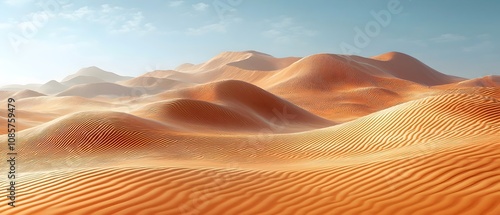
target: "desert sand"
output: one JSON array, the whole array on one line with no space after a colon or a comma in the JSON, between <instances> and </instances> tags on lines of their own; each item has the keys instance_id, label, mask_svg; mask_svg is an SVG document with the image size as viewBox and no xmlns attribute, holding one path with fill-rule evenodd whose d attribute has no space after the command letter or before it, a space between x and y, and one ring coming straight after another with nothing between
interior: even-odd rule
<instances>
[{"instance_id":1,"label":"desert sand","mask_svg":"<svg viewBox=\"0 0 500 215\"><path fill-rule=\"evenodd\" d=\"M320 54L303 57L278 58L255 51L224 52L201 64L184 64L173 70L152 71L136 77L121 76L95 67L84 68L60 81L54 80L42 85L12 85L0 90L0 101L4 105L9 97L16 98L18 125L18 182L16 208L8 206L6 197L0 207L0 214L32 215L67 214L466 214L500 214L500 76L490 76L468 79L442 74L407 54L391 52L372 57ZM0 127L5 128L7 122L5 105L0 108ZM0 145L7 146L6 128L0 132ZM1 179L1 187L7 187L7 179ZM0 153L7 154L7 148L0 146ZM6 164L1 171L7 172Z\"/></svg>"}]
</instances>

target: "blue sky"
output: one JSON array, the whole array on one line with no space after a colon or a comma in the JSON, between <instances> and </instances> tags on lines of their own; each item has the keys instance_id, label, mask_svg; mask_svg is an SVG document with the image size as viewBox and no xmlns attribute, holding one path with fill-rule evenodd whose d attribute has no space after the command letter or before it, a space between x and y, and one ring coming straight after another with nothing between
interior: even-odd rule
<instances>
[{"instance_id":1,"label":"blue sky","mask_svg":"<svg viewBox=\"0 0 500 215\"><path fill-rule=\"evenodd\" d=\"M218 0L128 1L14 0L0 0L0 11L0 66L1 76L0 85L18 83L46 82L52 79L59 80L83 67L96 66L119 74L136 76L155 69L172 69L185 62L198 63L205 61L223 51L258 50L278 57L295 56L305 56L317 53L351 53L367 57L390 51L400 51L413 56L441 72L470 78L493 74L500 75L500 29L498 25L500 21L500 3L496 1L467 1L463 0L421 1L412 0L336 1L312 1Z\"/></svg>"}]
</instances>

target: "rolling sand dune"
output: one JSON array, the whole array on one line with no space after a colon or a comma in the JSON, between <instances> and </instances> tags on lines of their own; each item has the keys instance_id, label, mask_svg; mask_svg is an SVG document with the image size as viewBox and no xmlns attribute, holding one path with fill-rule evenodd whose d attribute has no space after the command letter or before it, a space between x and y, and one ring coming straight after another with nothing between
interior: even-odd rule
<instances>
[{"instance_id":1,"label":"rolling sand dune","mask_svg":"<svg viewBox=\"0 0 500 215\"><path fill-rule=\"evenodd\" d=\"M81 76L76 76L68 80L62 82L60 83L69 87L81 84L101 83L103 83L101 82L107 82L99 78L91 76L87 76L79 75Z\"/></svg>"},{"instance_id":2,"label":"rolling sand dune","mask_svg":"<svg viewBox=\"0 0 500 215\"><path fill-rule=\"evenodd\" d=\"M194 84L173 79L167 78L162 78L146 76L141 76L121 82L117 82L125 86L141 88L149 94L154 94L166 91L167 90L183 88L195 85Z\"/></svg>"},{"instance_id":3,"label":"rolling sand dune","mask_svg":"<svg viewBox=\"0 0 500 215\"><path fill-rule=\"evenodd\" d=\"M54 97L34 97L22 99L16 101L16 106L22 107L22 110L34 112L52 114L56 114L59 116L72 113L81 111L96 110L119 108L121 107L121 105L108 103L107 102L97 101L81 97L74 96Z\"/></svg>"},{"instance_id":4,"label":"rolling sand dune","mask_svg":"<svg viewBox=\"0 0 500 215\"><path fill-rule=\"evenodd\" d=\"M1 203L0 214L32 215L73 214L451 214L500 214L500 76L488 76L469 80L440 73L414 58L403 53L391 52L370 58L331 54L317 54L301 58L278 58L255 51L240 52L223 52L201 65L185 64L173 70L157 70L135 77L125 77L93 67L83 69L59 82L51 81L34 91L26 90L0 91L0 100L15 96L17 111L17 147L19 167L16 208ZM0 127L5 128L7 120L5 107L0 107ZM7 145L6 129L0 131L0 145ZM7 154L7 147L0 147L0 153ZM7 179L2 179L0 186L7 187Z\"/></svg>"},{"instance_id":5,"label":"rolling sand dune","mask_svg":"<svg viewBox=\"0 0 500 215\"><path fill-rule=\"evenodd\" d=\"M487 76L485 77L479 78L463 81L458 83L457 82L455 86L458 88L463 87L500 87L500 76Z\"/></svg>"},{"instance_id":6,"label":"rolling sand dune","mask_svg":"<svg viewBox=\"0 0 500 215\"><path fill-rule=\"evenodd\" d=\"M113 82L122 81L130 78L132 77L121 76L114 73L105 71L97 67L93 66L85 68L84 68L78 71L74 74L70 75L66 77L61 81L65 82L68 81L76 77L80 76L84 76L97 78L103 80L107 82Z\"/></svg>"},{"instance_id":7,"label":"rolling sand dune","mask_svg":"<svg viewBox=\"0 0 500 215\"><path fill-rule=\"evenodd\" d=\"M10 97L17 99L20 99L32 97L46 96L46 95L35 91L29 90L23 90L18 92L17 92L11 95Z\"/></svg>"},{"instance_id":8,"label":"rolling sand dune","mask_svg":"<svg viewBox=\"0 0 500 215\"><path fill-rule=\"evenodd\" d=\"M293 116L293 124L307 126L312 126L316 128L328 125L333 125L333 123L312 114L301 108L258 87L242 81L232 80L226 80L179 90L166 92L150 97L146 97L142 102L167 99L182 98L205 101L223 105L245 115L250 116L258 121L274 121L269 123L278 124L288 123L290 122L275 119L283 114L287 114ZM290 123L289 127L291 128L295 126Z\"/></svg>"},{"instance_id":9,"label":"rolling sand dune","mask_svg":"<svg viewBox=\"0 0 500 215\"><path fill-rule=\"evenodd\" d=\"M281 69L285 67L298 60L299 58L290 57L288 58L275 58L267 54L259 52L253 51L245 51L243 52L223 52L206 62L198 65L182 65L177 68L177 70L182 71L187 71L191 72L196 71L207 71L216 69L226 65L234 66L242 69L249 70L256 70L267 71Z\"/></svg>"},{"instance_id":10,"label":"rolling sand dune","mask_svg":"<svg viewBox=\"0 0 500 215\"><path fill-rule=\"evenodd\" d=\"M148 105L138 110L133 112L133 114L138 116L181 126L188 130L200 132L219 131L219 132L232 131L240 131L251 130L256 131L270 126L258 118L246 116L239 112L228 107L204 101L187 99L177 99L174 100L156 103Z\"/></svg>"},{"instance_id":11,"label":"rolling sand dune","mask_svg":"<svg viewBox=\"0 0 500 215\"><path fill-rule=\"evenodd\" d=\"M383 161L369 161L355 165L334 165L316 170L307 169L283 170L258 170L242 168L202 168L148 167L124 167L57 171L50 173L37 173L30 175L25 183L26 193L18 203L26 206L9 209L4 206L0 208L1 213L30 214L159 214L184 214L188 213L211 214L459 214L493 214L499 210L498 177L500 166L500 154L498 142L489 141L467 146L460 146L418 157Z\"/></svg>"},{"instance_id":12,"label":"rolling sand dune","mask_svg":"<svg viewBox=\"0 0 500 215\"><path fill-rule=\"evenodd\" d=\"M11 91L18 91L27 89L31 90L35 90L43 84L25 84L27 85L11 84L13 85L0 86L0 90Z\"/></svg>"},{"instance_id":13,"label":"rolling sand dune","mask_svg":"<svg viewBox=\"0 0 500 215\"><path fill-rule=\"evenodd\" d=\"M462 78L456 77L443 74L429 67L418 60L408 55L398 52L390 52L384 54L372 57L372 59L379 61L377 62L367 62L370 64L377 66L387 72L398 78L415 82L420 84L429 86L446 84L465 80Z\"/></svg>"},{"instance_id":14,"label":"rolling sand dune","mask_svg":"<svg viewBox=\"0 0 500 215\"><path fill-rule=\"evenodd\" d=\"M52 80L37 88L37 91L39 91L39 92L50 95L59 93L69 88L68 87L68 86L62 84L54 80Z\"/></svg>"},{"instance_id":15,"label":"rolling sand dune","mask_svg":"<svg viewBox=\"0 0 500 215\"><path fill-rule=\"evenodd\" d=\"M133 116L125 113L96 111L92 112L81 112L62 117L31 129L23 131L25 135L23 140L26 144L19 151L27 150L31 147L37 147L37 153L52 153L65 152L77 150L81 153L97 153L108 150L128 150L139 147L155 144L160 144L154 134L157 133L167 134L170 128L163 124Z\"/></svg>"},{"instance_id":16,"label":"rolling sand dune","mask_svg":"<svg viewBox=\"0 0 500 215\"><path fill-rule=\"evenodd\" d=\"M87 84L77 85L57 94L56 96L79 96L89 98L100 96L121 97L123 96L140 95L143 93L141 90L135 90L132 88L113 83L109 83L99 83Z\"/></svg>"}]
</instances>

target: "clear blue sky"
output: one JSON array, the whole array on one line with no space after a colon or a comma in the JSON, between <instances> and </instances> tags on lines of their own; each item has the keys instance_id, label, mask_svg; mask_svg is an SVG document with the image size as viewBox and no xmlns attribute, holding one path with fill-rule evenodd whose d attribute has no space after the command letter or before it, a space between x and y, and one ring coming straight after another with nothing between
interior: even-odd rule
<instances>
[{"instance_id":1,"label":"clear blue sky","mask_svg":"<svg viewBox=\"0 0 500 215\"><path fill-rule=\"evenodd\" d=\"M28 0L1 0L0 23L1 42L0 57L1 84L45 82L51 79L59 80L83 67L95 65L106 70L126 75L138 75L154 69L171 69L184 62L200 63L223 51L258 50L278 57L293 56L305 56L317 53L343 53L342 44L355 47L358 55L371 56L390 51L400 51L411 55L444 73L471 78L492 74L500 75L500 27L500 3L496 1L443 0L439 1L396 0L352 1L302 1L228 0L114 1ZM372 12L390 14L391 18L387 22L387 16L382 16L383 21L377 21ZM359 37L357 29L368 36L369 41L355 42Z\"/></svg>"}]
</instances>

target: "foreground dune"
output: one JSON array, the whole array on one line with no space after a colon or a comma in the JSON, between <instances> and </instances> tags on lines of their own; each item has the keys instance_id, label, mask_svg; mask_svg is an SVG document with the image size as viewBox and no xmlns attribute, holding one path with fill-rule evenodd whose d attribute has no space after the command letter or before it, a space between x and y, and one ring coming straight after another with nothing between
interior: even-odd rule
<instances>
[{"instance_id":1,"label":"foreground dune","mask_svg":"<svg viewBox=\"0 0 500 215\"><path fill-rule=\"evenodd\" d=\"M17 207L0 204L0 214L32 215L71 214L465 214L500 214L500 91L498 76L489 76L469 80L444 74L403 53L391 52L370 58L330 54L318 54L300 58L277 58L254 51L221 53L205 63L180 65L176 70L156 70L134 78L122 76L93 67L83 69L60 82L52 81L42 86L45 93L29 90L0 91L0 100L5 102L8 97L16 97L18 168ZM7 120L5 107L0 107L0 127L5 128ZM0 130L0 145L7 145L6 130ZM7 187L8 182L5 178L0 181L0 186ZM7 148L0 146L0 153L7 154Z\"/></svg>"}]
</instances>

